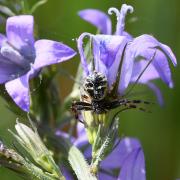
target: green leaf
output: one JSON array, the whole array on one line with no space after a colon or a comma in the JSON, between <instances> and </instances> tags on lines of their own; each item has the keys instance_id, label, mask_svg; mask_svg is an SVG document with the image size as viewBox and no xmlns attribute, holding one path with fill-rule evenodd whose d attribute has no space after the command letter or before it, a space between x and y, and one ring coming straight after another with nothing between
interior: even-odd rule
<instances>
[{"instance_id":1,"label":"green leaf","mask_svg":"<svg viewBox=\"0 0 180 180\"><path fill-rule=\"evenodd\" d=\"M69 149L68 155L68 159L71 165L79 180L96 180L97 178L90 173L90 168L86 161L85 161L84 157L80 151L75 146L71 146Z\"/></svg>"},{"instance_id":2,"label":"green leaf","mask_svg":"<svg viewBox=\"0 0 180 180\"><path fill-rule=\"evenodd\" d=\"M6 15L7 16L15 16L15 14L11 9L6 6L0 5L0 12Z\"/></svg>"},{"instance_id":3,"label":"green leaf","mask_svg":"<svg viewBox=\"0 0 180 180\"><path fill-rule=\"evenodd\" d=\"M60 152L64 154L67 158L72 168L76 175L79 180L97 180L97 179L91 172L91 168L86 161L83 155L78 148L70 143L69 140L59 136L58 137L54 137L54 135L50 135L49 133L49 135L47 138L48 142L53 146L57 149L55 150L61 150Z\"/></svg>"}]
</instances>

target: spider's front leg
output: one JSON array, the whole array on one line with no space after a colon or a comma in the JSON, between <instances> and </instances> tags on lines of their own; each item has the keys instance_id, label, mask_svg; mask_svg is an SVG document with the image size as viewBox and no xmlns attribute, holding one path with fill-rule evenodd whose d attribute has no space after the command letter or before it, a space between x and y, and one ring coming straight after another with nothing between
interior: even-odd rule
<instances>
[{"instance_id":1,"label":"spider's front leg","mask_svg":"<svg viewBox=\"0 0 180 180\"><path fill-rule=\"evenodd\" d=\"M86 111L91 111L92 109L92 105L89 103L81 101L73 101L72 104L71 109L74 115L75 119L80 119L78 117L79 111L83 111L81 110Z\"/></svg>"}]
</instances>

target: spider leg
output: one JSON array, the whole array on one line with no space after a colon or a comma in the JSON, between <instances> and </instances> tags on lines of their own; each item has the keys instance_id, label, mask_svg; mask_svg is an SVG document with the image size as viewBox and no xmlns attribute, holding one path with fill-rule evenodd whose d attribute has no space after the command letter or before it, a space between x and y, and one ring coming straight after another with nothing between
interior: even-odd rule
<instances>
[{"instance_id":1,"label":"spider leg","mask_svg":"<svg viewBox=\"0 0 180 180\"><path fill-rule=\"evenodd\" d=\"M155 104L153 103L148 101L140 100L127 100L128 103L139 104L148 104L146 105L151 104Z\"/></svg>"},{"instance_id":2,"label":"spider leg","mask_svg":"<svg viewBox=\"0 0 180 180\"><path fill-rule=\"evenodd\" d=\"M123 105L127 107L127 109L137 109L144 112L149 112L149 113L151 112L145 109L146 108L138 107L137 104L130 104L126 103L128 104Z\"/></svg>"},{"instance_id":3,"label":"spider leg","mask_svg":"<svg viewBox=\"0 0 180 180\"><path fill-rule=\"evenodd\" d=\"M81 101L73 101L71 108L72 111L74 115L75 119L79 119L78 116L79 113L78 112L82 110L87 111L93 110L92 109L92 105L89 103Z\"/></svg>"},{"instance_id":4,"label":"spider leg","mask_svg":"<svg viewBox=\"0 0 180 180\"><path fill-rule=\"evenodd\" d=\"M138 107L138 104L147 104L145 105L154 104L152 102L140 100L127 100L127 103L124 105L130 108L136 108L140 110L140 111L147 112L151 112L145 109L146 108Z\"/></svg>"},{"instance_id":5,"label":"spider leg","mask_svg":"<svg viewBox=\"0 0 180 180\"><path fill-rule=\"evenodd\" d=\"M110 110L121 106L124 106L129 109L134 109L136 108L142 111L147 112L147 110L141 107L138 107L138 104L151 104L151 102L140 100L131 100L125 99L122 99L118 100L112 101L106 105L106 109Z\"/></svg>"},{"instance_id":6,"label":"spider leg","mask_svg":"<svg viewBox=\"0 0 180 180\"><path fill-rule=\"evenodd\" d=\"M79 111L83 110L88 111L88 110L92 110L92 105L89 103L81 101L74 101L72 104L71 109L75 109Z\"/></svg>"}]
</instances>

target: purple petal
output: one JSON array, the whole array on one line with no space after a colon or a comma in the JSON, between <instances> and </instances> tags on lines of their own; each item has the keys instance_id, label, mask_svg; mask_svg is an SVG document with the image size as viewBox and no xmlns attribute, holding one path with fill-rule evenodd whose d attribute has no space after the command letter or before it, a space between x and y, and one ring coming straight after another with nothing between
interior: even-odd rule
<instances>
[{"instance_id":1,"label":"purple petal","mask_svg":"<svg viewBox=\"0 0 180 180\"><path fill-rule=\"evenodd\" d=\"M95 65L95 70L104 74L107 76L109 85L110 86L115 82L119 66L123 50L128 40L125 36L120 36L102 35L95 35L97 36L93 36L93 49Z\"/></svg>"},{"instance_id":2,"label":"purple petal","mask_svg":"<svg viewBox=\"0 0 180 180\"><path fill-rule=\"evenodd\" d=\"M4 35L0 33L0 47L5 43L3 42L7 41L7 39Z\"/></svg>"},{"instance_id":3,"label":"purple petal","mask_svg":"<svg viewBox=\"0 0 180 180\"><path fill-rule=\"evenodd\" d=\"M171 88L173 88L173 82L171 74L171 72L167 59L165 55L162 51L158 51L155 56L154 61L153 59L152 63L156 69L160 76L163 81Z\"/></svg>"},{"instance_id":4,"label":"purple petal","mask_svg":"<svg viewBox=\"0 0 180 180\"><path fill-rule=\"evenodd\" d=\"M30 62L22 56L20 52L9 44L10 43L4 43L0 50L1 55L4 57L8 59L8 61L13 63L14 65L19 66L23 69L26 69L28 71L30 68Z\"/></svg>"},{"instance_id":5,"label":"purple petal","mask_svg":"<svg viewBox=\"0 0 180 180\"><path fill-rule=\"evenodd\" d=\"M75 145L80 148L81 147L85 145L88 145L88 142L87 135L84 133L79 136L78 137L74 142L74 146Z\"/></svg>"},{"instance_id":6,"label":"purple petal","mask_svg":"<svg viewBox=\"0 0 180 180\"><path fill-rule=\"evenodd\" d=\"M69 139L71 142L72 144L75 140L76 139L72 136L69 136L71 135L63 131L58 129L57 131L56 129L55 135L59 137L61 137L65 139Z\"/></svg>"},{"instance_id":7,"label":"purple petal","mask_svg":"<svg viewBox=\"0 0 180 180\"><path fill-rule=\"evenodd\" d=\"M93 36L93 39L96 44L94 45L95 47L96 53L95 51L94 56L96 56L98 52L99 56L99 58L97 55L96 61L101 60L105 65L108 68L114 63L116 55L119 49L119 48L123 42L124 39L126 39L122 36L118 36L104 35L95 35L97 36Z\"/></svg>"},{"instance_id":8,"label":"purple petal","mask_svg":"<svg viewBox=\"0 0 180 180\"><path fill-rule=\"evenodd\" d=\"M144 156L143 152L141 148L137 148L139 149L136 149L129 154L122 166L118 179L121 180L144 180L146 179L145 170L145 163Z\"/></svg>"},{"instance_id":9,"label":"purple petal","mask_svg":"<svg viewBox=\"0 0 180 180\"><path fill-rule=\"evenodd\" d=\"M77 135L78 137L86 135L84 124L80 123L78 123L77 126ZM81 118L81 117L80 116L80 118Z\"/></svg>"},{"instance_id":10,"label":"purple petal","mask_svg":"<svg viewBox=\"0 0 180 180\"><path fill-rule=\"evenodd\" d=\"M123 31L123 36L126 36L129 40L133 40L133 36L125 31Z\"/></svg>"},{"instance_id":11,"label":"purple petal","mask_svg":"<svg viewBox=\"0 0 180 180\"><path fill-rule=\"evenodd\" d=\"M83 153L86 159L89 159L91 156L92 149L90 144L89 144L86 132L83 124L82 123L78 123L77 126L77 134L78 138L74 141L74 145L81 149L81 148L83 149Z\"/></svg>"},{"instance_id":12,"label":"purple petal","mask_svg":"<svg viewBox=\"0 0 180 180\"><path fill-rule=\"evenodd\" d=\"M121 140L118 146L114 149L110 155L106 157L106 159L102 161L101 166L102 169L108 169L108 170L116 168L120 168L123 164L126 159L129 155L130 153L136 149L140 148L141 146L138 140L133 138L125 138Z\"/></svg>"},{"instance_id":13,"label":"purple petal","mask_svg":"<svg viewBox=\"0 0 180 180\"><path fill-rule=\"evenodd\" d=\"M174 63L176 63L176 61L172 52L168 46L163 45L159 42L153 37L149 35L143 35L134 39L130 45L129 51L131 51L132 57L133 58L136 60L140 59L151 60L154 55L155 51L156 52L155 56L152 62L152 63L156 69L163 81L170 87L174 86L173 85L171 74L167 58L172 59L170 60Z\"/></svg>"},{"instance_id":14,"label":"purple petal","mask_svg":"<svg viewBox=\"0 0 180 180\"><path fill-rule=\"evenodd\" d=\"M79 16L83 19L87 21L95 26L99 29L101 33L106 34L111 34L111 21L109 17L104 13L98 10L94 9L85 9L87 10L83 10L78 13Z\"/></svg>"},{"instance_id":15,"label":"purple petal","mask_svg":"<svg viewBox=\"0 0 180 180\"><path fill-rule=\"evenodd\" d=\"M163 96L160 90L154 83L150 82L147 83L147 84L149 88L153 90L156 96L157 100L162 107L164 103Z\"/></svg>"},{"instance_id":16,"label":"purple petal","mask_svg":"<svg viewBox=\"0 0 180 180\"><path fill-rule=\"evenodd\" d=\"M34 68L37 69L53 64L59 63L67 60L71 58L76 55L76 52L74 50L67 46L61 43L55 41L47 40L39 40L35 42L36 58L34 64Z\"/></svg>"},{"instance_id":17,"label":"purple petal","mask_svg":"<svg viewBox=\"0 0 180 180\"><path fill-rule=\"evenodd\" d=\"M113 172L111 171L109 172L99 172L98 175L98 179L101 180L117 180L117 177L113 175ZM107 169L106 171L108 171Z\"/></svg>"},{"instance_id":18,"label":"purple petal","mask_svg":"<svg viewBox=\"0 0 180 180\"><path fill-rule=\"evenodd\" d=\"M161 106L164 104L164 103L161 91L160 90L154 83L150 82L152 80L160 78L160 77L154 66L151 64L150 64L147 69L146 69L141 77L138 82L139 83L140 83L148 85L149 88L153 90L156 95L158 101ZM144 60L139 61L134 63L133 72L131 79L131 82L136 82L136 81L141 73L145 68L147 66L148 62Z\"/></svg>"},{"instance_id":19,"label":"purple petal","mask_svg":"<svg viewBox=\"0 0 180 180\"><path fill-rule=\"evenodd\" d=\"M142 83L145 84L152 80L159 78L160 78L160 77L157 71L153 65L151 63L144 72L140 78L138 82L138 83ZM148 64L149 63L145 60L140 60L142 61L135 62L133 66L133 71L131 79L131 82L136 82L140 75L146 67Z\"/></svg>"},{"instance_id":20,"label":"purple petal","mask_svg":"<svg viewBox=\"0 0 180 180\"><path fill-rule=\"evenodd\" d=\"M14 16L7 19L6 30L6 31L8 42L21 52L24 55L28 57L34 57L34 46L33 48L34 42L34 38L33 34L34 22L33 16L29 15L22 15L18 16Z\"/></svg>"},{"instance_id":21,"label":"purple petal","mask_svg":"<svg viewBox=\"0 0 180 180\"><path fill-rule=\"evenodd\" d=\"M102 61L101 60L101 53L99 49L100 45L99 41L97 39L96 41L96 36L92 36L94 37L93 42L93 50L94 60L93 58L94 62L95 68L96 71L101 73L107 76L108 76L108 68L106 64Z\"/></svg>"},{"instance_id":22,"label":"purple petal","mask_svg":"<svg viewBox=\"0 0 180 180\"><path fill-rule=\"evenodd\" d=\"M175 56L170 48L171 47L169 47L166 45L161 43L160 46L162 49L171 60L174 66L178 65L177 64L177 61Z\"/></svg>"},{"instance_id":23,"label":"purple petal","mask_svg":"<svg viewBox=\"0 0 180 180\"><path fill-rule=\"evenodd\" d=\"M0 84L1 84L14 79L24 74L25 73L25 69L24 69L16 64L15 64L7 59L8 58L3 57L0 53Z\"/></svg>"},{"instance_id":24,"label":"purple petal","mask_svg":"<svg viewBox=\"0 0 180 180\"><path fill-rule=\"evenodd\" d=\"M64 177L67 179L65 180L74 180L73 176L72 175L69 171L68 168L64 167L66 166L61 166L60 168Z\"/></svg>"},{"instance_id":25,"label":"purple petal","mask_svg":"<svg viewBox=\"0 0 180 180\"><path fill-rule=\"evenodd\" d=\"M8 93L12 98L17 105L23 110L28 112L29 110L30 105L29 88L29 82L28 84L29 78L31 74L29 71L28 73L18 78L8 82L5 85L6 89Z\"/></svg>"},{"instance_id":26,"label":"purple petal","mask_svg":"<svg viewBox=\"0 0 180 180\"><path fill-rule=\"evenodd\" d=\"M132 57L132 55L131 51L127 50L129 49L128 45L125 50L124 57L122 60L122 62L123 60L121 69L120 80L118 90L118 91L120 95L124 94L124 92L128 86L130 82L133 70L133 66L134 60Z\"/></svg>"},{"instance_id":27,"label":"purple petal","mask_svg":"<svg viewBox=\"0 0 180 180\"><path fill-rule=\"evenodd\" d=\"M86 59L84 51L85 51L83 47L83 40L86 36L90 38L92 38L92 34L88 33L82 33L79 37L77 41L77 46L79 51L81 63L82 66L86 77L87 76L91 73L90 72L88 66L87 59Z\"/></svg>"}]
</instances>

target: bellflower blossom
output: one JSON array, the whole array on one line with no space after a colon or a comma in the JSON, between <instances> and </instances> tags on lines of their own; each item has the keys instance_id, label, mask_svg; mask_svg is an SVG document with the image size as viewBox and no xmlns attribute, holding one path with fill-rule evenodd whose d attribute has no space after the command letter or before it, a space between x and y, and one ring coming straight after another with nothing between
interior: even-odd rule
<instances>
[{"instance_id":1,"label":"bellflower blossom","mask_svg":"<svg viewBox=\"0 0 180 180\"><path fill-rule=\"evenodd\" d=\"M106 157L101 163L100 166L100 170L98 174L98 179L101 180L118 180L116 179L123 180L144 180L146 179L145 166L144 154L140 144L138 140L134 138L130 138L126 137L119 142L117 140L117 145L111 153L111 154ZM72 143L82 150L86 159L89 160L91 159L91 150L92 152L91 146L88 142L85 130L83 125L79 123L78 122L77 131L77 136L76 138L72 137L71 138ZM67 169L68 168L63 168L63 173L67 180L73 180L73 176L72 175ZM62 136L68 138L68 134L64 133L61 131L57 131L56 135ZM116 172L118 173L113 173Z\"/></svg>"},{"instance_id":2,"label":"bellflower blossom","mask_svg":"<svg viewBox=\"0 0 180 180\"><path fill-rule=\"evenodd\" d=\"M35 41L33 35L34 21L33 16L27 15L21 15L17 16L11 17L7 19L6 28L6 36L1 34L0 35L0 83L3 84L5 83L5 87L8 93L14 101L21 109L25 111L29 111L30 104L29 89L29 85L28 80L35 76L36 76L38 71L43 67L53 64L62 62L71 58L76 54L74 50L67 46L59 42L44 39Z\"/></svg>"},{"instance_id":3,"label":"bellflower blossom","mask_svg":"<svg viewBox=\"0 0 180 180\"><path fill-rule=\"evenodd\" d=\"M117 17L117 21L116 30L113 36L112 34L112 27L110 18L104 13L98 10L92 9L88 9L80 11L79 14L80 17L94 25L100 30L103 35L94 35L87 33L82 34L79 39L78 42L79 51L81 56L81 61L87 76L90 72L83 52L82 45L83 37L88 36L93 39L93 53L95 64L95 70L103 73L107 76L110 87L115 81L116 75L118 71L119 64L122 63L120 73L120 80L118 90L119 94L123 95L126 89L130 83L139 83L148 85L156 94L157 97L160 104L163 104L163 99L160 91L156 85L152 81L152 80L161 78L171 89L173 87L173 83L169 66L168 59L172 61L173 65L176 66L177 64L176 59L171 49L166 45L161 43L151 35L145 34L134 38L124 30L125 26L125 17L128 11L133 12L133 7L125 4L123 4L120 11L114 7L109 9L109 14L115 13ZM121 59L124 50L124 56L122 60ZM143 72L144 68L146 70ZM142 71L143 75L141 76Z\"/></svg>"}]
</instances>

